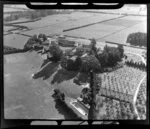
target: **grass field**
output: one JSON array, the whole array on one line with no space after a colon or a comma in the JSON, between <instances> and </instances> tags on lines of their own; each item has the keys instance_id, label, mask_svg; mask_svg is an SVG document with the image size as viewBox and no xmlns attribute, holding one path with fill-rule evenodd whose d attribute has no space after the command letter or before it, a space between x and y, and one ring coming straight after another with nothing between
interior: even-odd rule
<instances>
[{"instance_id":1,"label":"grass field","mask_svg":"<svg viewBox=\"0 0 150 129\"><path fill-rule=\"evenodd\" d=\"M8 13L9 11L9 13L14 12L19 12L24 11L26 10L19 8L21 9L15 8L9 8L5 7L4 9L4 13Z\"/></svg>"},{"instance_id":2,"label":"grass field","mask_svg":"<svg viewBox=\"0 0 150 129\"><path fill-rule=\"evenodd\" d=\"M73 115L69 112L71 114L67 114L68 112L63 105L56 101L55 101L53 97L52 98L53 93L52 89L55 88L59 88L67 96L75 98L79 95L82 89L82 87L77 85L73 82L73 78L74 78L76 74L59 69L59 67L57 63L52 63L50 62L43 66L44 62L42 58L35 52L27 52L25 53L5 55L4 58L4 64L4 97L5 101L4 102L5 118L20 119L74 119ZM33 79L31 75L35 73L36 73L36 78Z\"/></svg>"},{"instance_id":3,"label":"grass field","mask_svg":"<svg viewBox=\"0 0 150 129\"><path fill-rule=\"evenodd\" d=\"M31 19L25 18L19 18L19 19L11 21L6 21L5 23L9 24L17 22L26 22L30 20Z\"/></svg>"},{"instance_id":4,"label":"grass field","mask_svg":"<svg viewBox=\"0 0 150 129\"><path fill-rule=\"evenodd\" d=\"M127 38L129 34L137 32L142 32L147 33L147 26L145 22L141 23L140 23L130 28L125 29L113 34L107 36L102 38L96 39L99 41L109 41L123 44L126 43Z\"/></svg>"},{"instance_id":5,"label":"grass field","mask_svg":"<svg viewBox=\"0 0 150 129\"><path fill-rule=\"evenodd\" d=\"M23 48L25 43L26 43L29 38L29 37L24 36L15 34L8 34L10 35L5 35L3 39L4 41L4 45L5 45L17 48L21 48L22 49Z\"/></svg>"},{"instance_id":6,"label":"grass field","mask_svg":"<svg viewBox=\"0 0 150 129\"><path fill-rule=\"evenodd\" d=\"M121 29L123 29L126 27L120 26L109 25L101 24L97 24L95 25L91 25L93 26L86 27L79 29L74 30L66 32L63 32L64 35L74 36L76 37L89 38L93 38L98 39L102 37L112 33Z\"/></svg>"},{"instance_id":7,"label":"grass field","mask_svg":"<svg viewBox=\"0 0 150 129\"><path fill-rule=\"evenodd\" d=\"M60 24L65 28L63 29L67 29L71 27L77 27L83 25L92 23L100 21L109 19L117 17L119 17L119 15L100 14L96 14L80 12L81 13L77 12L79 13L63 14L61 14L53 15L45 17L40 20L33 23L29 23L17 24L20 25L26 26L33 29L34 29L43 27L56 25L60 26ZM67 28L64 27L66 26Z\"/></svg>"},{"instance_id":8,"label":"grass field","mask_svg":"<svg viewBox=\"0 0 150 129\"><path fill-rule=\"evenodd\" d=\"M108 20L112 18L117 18L121 15L93 13L83 12L74 12L70 14L65 14L53 15L45 17L38 21L28 23L16 24L18 25L22 25L32 29L32 30L27 31L23 32L19 32L31 36L35 34L43 33L47 35L60 34L76 37L87 38L94 38L98 41L103 41L101 42L108 41L120 43L126 43L127 37L130 33L135 32L147 32L146 29L147 28L146 17L142 16L126 16L121 18L103 22L104 20ZM64 32L63 31L63 30L67 30L69 29L78 27L93 23L97 23L95 22L102 22L98 24L93 25L77 29Z\"/></svg>"},{"instance_id":9,"label":"grass field","mask_svg":"<svg viewBox=\"0 0 150 129\"><path fill-rule=\"evenodd\" d=\"M119 15L113 15L105 14L107 15L101 14L95 14L87 15L86 17L86 13L84 17L81 17L79 15L79 18L72 18L74 14L74 13L72 14L66 14L56 15L48 16L44 18L42 18L42 20L31 23L27 23L19 24L17 25L21 25L26 26L33 29L33 30L25 32L25 33L30 35L31 33L35 33L40 32L38 33L45 32L46 34L49 33L57 33L55 32L59 33L63 31L64 30L76 27L78 27L89 24L97 22L102 22L100 21L107 20L113 18L119 17ZM82 16L82 12L81 11L81 16Z\"/></svg>"},{"instance_id":10,"label":"grass field","mask_svg":"<svg viewBox=\"0 0 150 129\"><path fill-rule=\"evenodd\" d=\"M4 32L6 32L16 28L17 27L11 26L4 26L3 29Z\"/></svg>"}]
</instances>

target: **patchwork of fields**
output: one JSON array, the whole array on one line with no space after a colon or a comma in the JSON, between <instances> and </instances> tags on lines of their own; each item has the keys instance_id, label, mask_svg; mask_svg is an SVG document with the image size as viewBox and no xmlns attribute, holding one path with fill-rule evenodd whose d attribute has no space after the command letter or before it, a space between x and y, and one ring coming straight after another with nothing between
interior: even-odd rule
<instances>
[{"instance_id":1,"label":"patchwork of fields","mask_svg":"<svg viewBox=\"0 0 150 129\"><path fill-rule=\"evenodd\" d=\"M5 114L7 118L21 118L44 118L63 118L71 118L71 116L68 116L66 109L64 110L60 105L55 102L50 93L54 87L59 89L65 93L65 95L75 99L79 96L83 88L75 83L74 80L78 76L76 72L69 72L62 69L58 64L48 63L46 65L42 58L37 54L33 52L26 52L28 53L9 55L5 55L4 58L5 65L4 66L5 88L5 94L6 98L5 105ZM63 14L47 16L38 21L25 23L15 24L18 25L27 27L32 30L18 30L12 31L16 28L13 26L4 26L4 36L4 45L5 45L17 48L23 48L29 37L35 34L43 33L47 35L61 34L72 37L78 37L75 41L82 42L87 42L78 38L86 39L94 38L98 41L97 46L101 47L105 45L105 43L101 43L99 42L107 41L114 42L122 44L126 43L127 36L131 33L136 32L147 32L146 16L128 16L113 14L107 14L86 12L82 12L78 11L70 14ZM100 74L102 81L100 93L102 96L102 101L107 102L103 105L98 103L101 107L98 112L102 116L107 119L119 119L122 111L133 113L132 107L128 102L132 102L139 83L144 76L145 76L146 72L132 67L124 66L112 72L104 73ZM140 99L145 97L145 91L146 83L144 83L142 91L139 94L138 103L137 107L140 106L142 100ZM128 47L124 47L125 53L129 51L130 52L141 54L143 50ZM129 54L129 59L133 59L137 61L141 61L141 58ZM34 79L30 76L35 73L36 78ZM111 111L116 114L111 116ZM60 47L64 50L69 48ZM121 100L126 102L120 102L116 99ZM11 34L15 32L15 31L19 34ZM110 118L106 118L105 116L110 116ZM107 101L106 97L110 98ZM37 112L41 112L38 115ZM134 119L125 117L128 119ZM116 113L120 111L120 113ZM144 116L141 117L145 118Z\"/></svg>"},{"instance_id":2,"label":"patchwork of fields","mask_svg":"<svg viewBox=\"0 0 150 129\"><path fill-rule=\"evenodd\" d=\"M33 22L23 23L17 24L15 25L19 25L27 27L32 30L24 31L19 31L19 33L31 36L35 34L43 33L47 35L61 34L73 37L78 37L87 39L91 38L95 38L98 41L108 41L120 43L126 43L127 36L131 33L134 32L147 32L146 29L147 29L146 16L126 16L114 14L109 14L82 12L73 12L70 14L59 14L48 16L45 17L40 20ZM11 28L10 26L6 26L5 28L4 26L4 34L7 34L9 30L10 30L14 27ZM6 36L10 39L11 39L12 36ZM6 44L8 44L7 42L6 40ZM16 37L18 37L17 34ZM16 42L18 41L17 39Z\"/></svg>"}]
</instances>

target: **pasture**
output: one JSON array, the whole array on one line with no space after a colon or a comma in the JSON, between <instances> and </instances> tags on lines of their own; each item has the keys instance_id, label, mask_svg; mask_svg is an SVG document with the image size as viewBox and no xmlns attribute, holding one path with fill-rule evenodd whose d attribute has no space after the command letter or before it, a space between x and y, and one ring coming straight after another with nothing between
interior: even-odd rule
<instances>
[{"instance_id":1,"label":"pasture","mask_svg":"<svg viewBox=\"0 0 150 129\"><path fill-rule=\"evenodd\" d=\"M8 34L10 35L5 35L3 39L4 43L4 45L10 46L11 47L18 48L22 49L23 48L25 43L26 43L29 38L29 37L24 36L16 34Z\"/></svg>"},{"instance_id":2,"label":"pasture","mask_svg":"<svg viewBox=\"0 0 150 129\"><path fill-rule=\"evenodd\" d=\"M107 25L103 24L96 24L91 26L78 29L65 32L62 33L65 35L76 37L87 38L95 38L96 40L100 38L108 35L121 29L123 29L126 27L120 26Z\"/></svg>"},{"instance_id":3,"label":"pasture","mask_svg":"<svg viewBox=\"0 0 150 129\"><path fill-rule=\"evenodd\" d=\"M84 17L81 11L81 16L79 14L79 18L76 18L77 16L74 18L74 13L68 14L54 15L45 17L38 21L31 23L27 23L19 24L17 25L22 25L27 27L33 29L33 30L26 32L25 33L30 35L30 33L35 33L39 32L40 33L42 32L49 33L47 32L52 33L50 32L54 33L58 31L56 30L59 30L58 33L62 32L64 30L70 29L75 27L79 27L84 25L93 24L91 23L101 22L105 20L110 20L108 19L120 17L119 15L100 14L93 14L89 13L89 15L86 15L87 14L86 12Z\"/></svg>"},{"instance_id":4,"label":"pasture","mask_svg":"<svg viewBox=\"0 0 150 129\"><path fill-rule=\"evenodd\" d=\"M107 36L102 38L99 38L98 41L109 41L118 43L125 44L128 36L129 34L137 32L142 32L147 33L147 24L145 22L141 22L143 23L140 23L131 27L131 28L124 29L118 32Z\"/></svg>"},{"instance_id":5,"label":"pasture","mask_svg":"<svg viewBox=\"0 0 150 129\"><path fill-rule=\"evenodd\" d=\"M5 118L14 119L55 119L53 118L60 119L75 119L75 117L73 113L67 114L69 110L70 109L68 109L64 107L52 97L53 93L53 88L57 88L64 92L66 96L70 97L75 99L75 98L79 96L82 89L82 87L73 82L73 80L76 75L76 73L68 72L61 69L58 64L49 62L50 63L45 63L41 57L40 55L39 55L35 52L27 52L25 53L5 55L4 58L4 100L5 98L4 105L4 110ZM32 74L34 74L35 72L35 78L32 78Z\"/></svg>"}]
</instances>

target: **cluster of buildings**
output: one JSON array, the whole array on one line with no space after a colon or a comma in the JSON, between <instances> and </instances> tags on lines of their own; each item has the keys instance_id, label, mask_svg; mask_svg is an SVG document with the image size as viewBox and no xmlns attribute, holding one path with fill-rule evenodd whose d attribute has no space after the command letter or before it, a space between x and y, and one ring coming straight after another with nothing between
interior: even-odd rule
<instances>
[{"instance_id":1,"label":"cluster of buildings","mask_svg":"<svg viewBox=\"0 0 150 129\"><path fill-rule=\"evenodd\" d=\"M89 40L84 40L72 38L67 37L63 36L59 36L61 35L58 36L48 37L47 40L42 43L43 47L42 53L42 57L45 59L50 57L52 56L49 51L49 47L54 44L57 44L62 47L72 47L70 48L83 47L85 49L89 49L91 46L91 41Z\"/></svg>"}]
</instances>

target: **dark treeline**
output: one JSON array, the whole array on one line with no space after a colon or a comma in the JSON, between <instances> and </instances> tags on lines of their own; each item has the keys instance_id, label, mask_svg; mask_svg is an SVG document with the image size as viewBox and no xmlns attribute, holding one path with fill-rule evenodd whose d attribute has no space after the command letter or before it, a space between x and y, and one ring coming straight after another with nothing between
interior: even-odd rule
<instances>
[{"instance_id":1,"label":"dark treeline","mask_svg":"<svg viewBox=\"0 0 150 129\"><path fill-rule=\"evenodd\" d=\"M26 52L28 50L24 49L20 49L8 46L4 46L3 51L4 54L11 54L15 53Z\"/></svg>"},{"instance_id":2,"label":"dark treeline","mask_svg":"<svg viewBox=\"0 0 150 129\"><path fill-rule=\"evenodd\" d=\"M135 62L132 60L128 61L125 61L125 64L131 67L137 68L144 71L146 70L146 65L142 62Z\"/></svg>"},{"instance_id":3,"label":"dark treeline","mask_svg":"<svg viewBox=\"0 0 150 129\"><path fill-rule=\"evenodd\" d=\"M55 10L39 10L33 11L29 10L29 11L20 12L16 13L13 13L9 16L4 19L4 21L11 21L18 20L20 18L24 18L24 17L32 20L37 18L44 17L50 15L64 13L70 13L70 11L64 10L60 11L62 12Z\"/></svg>"}]
</instances>

